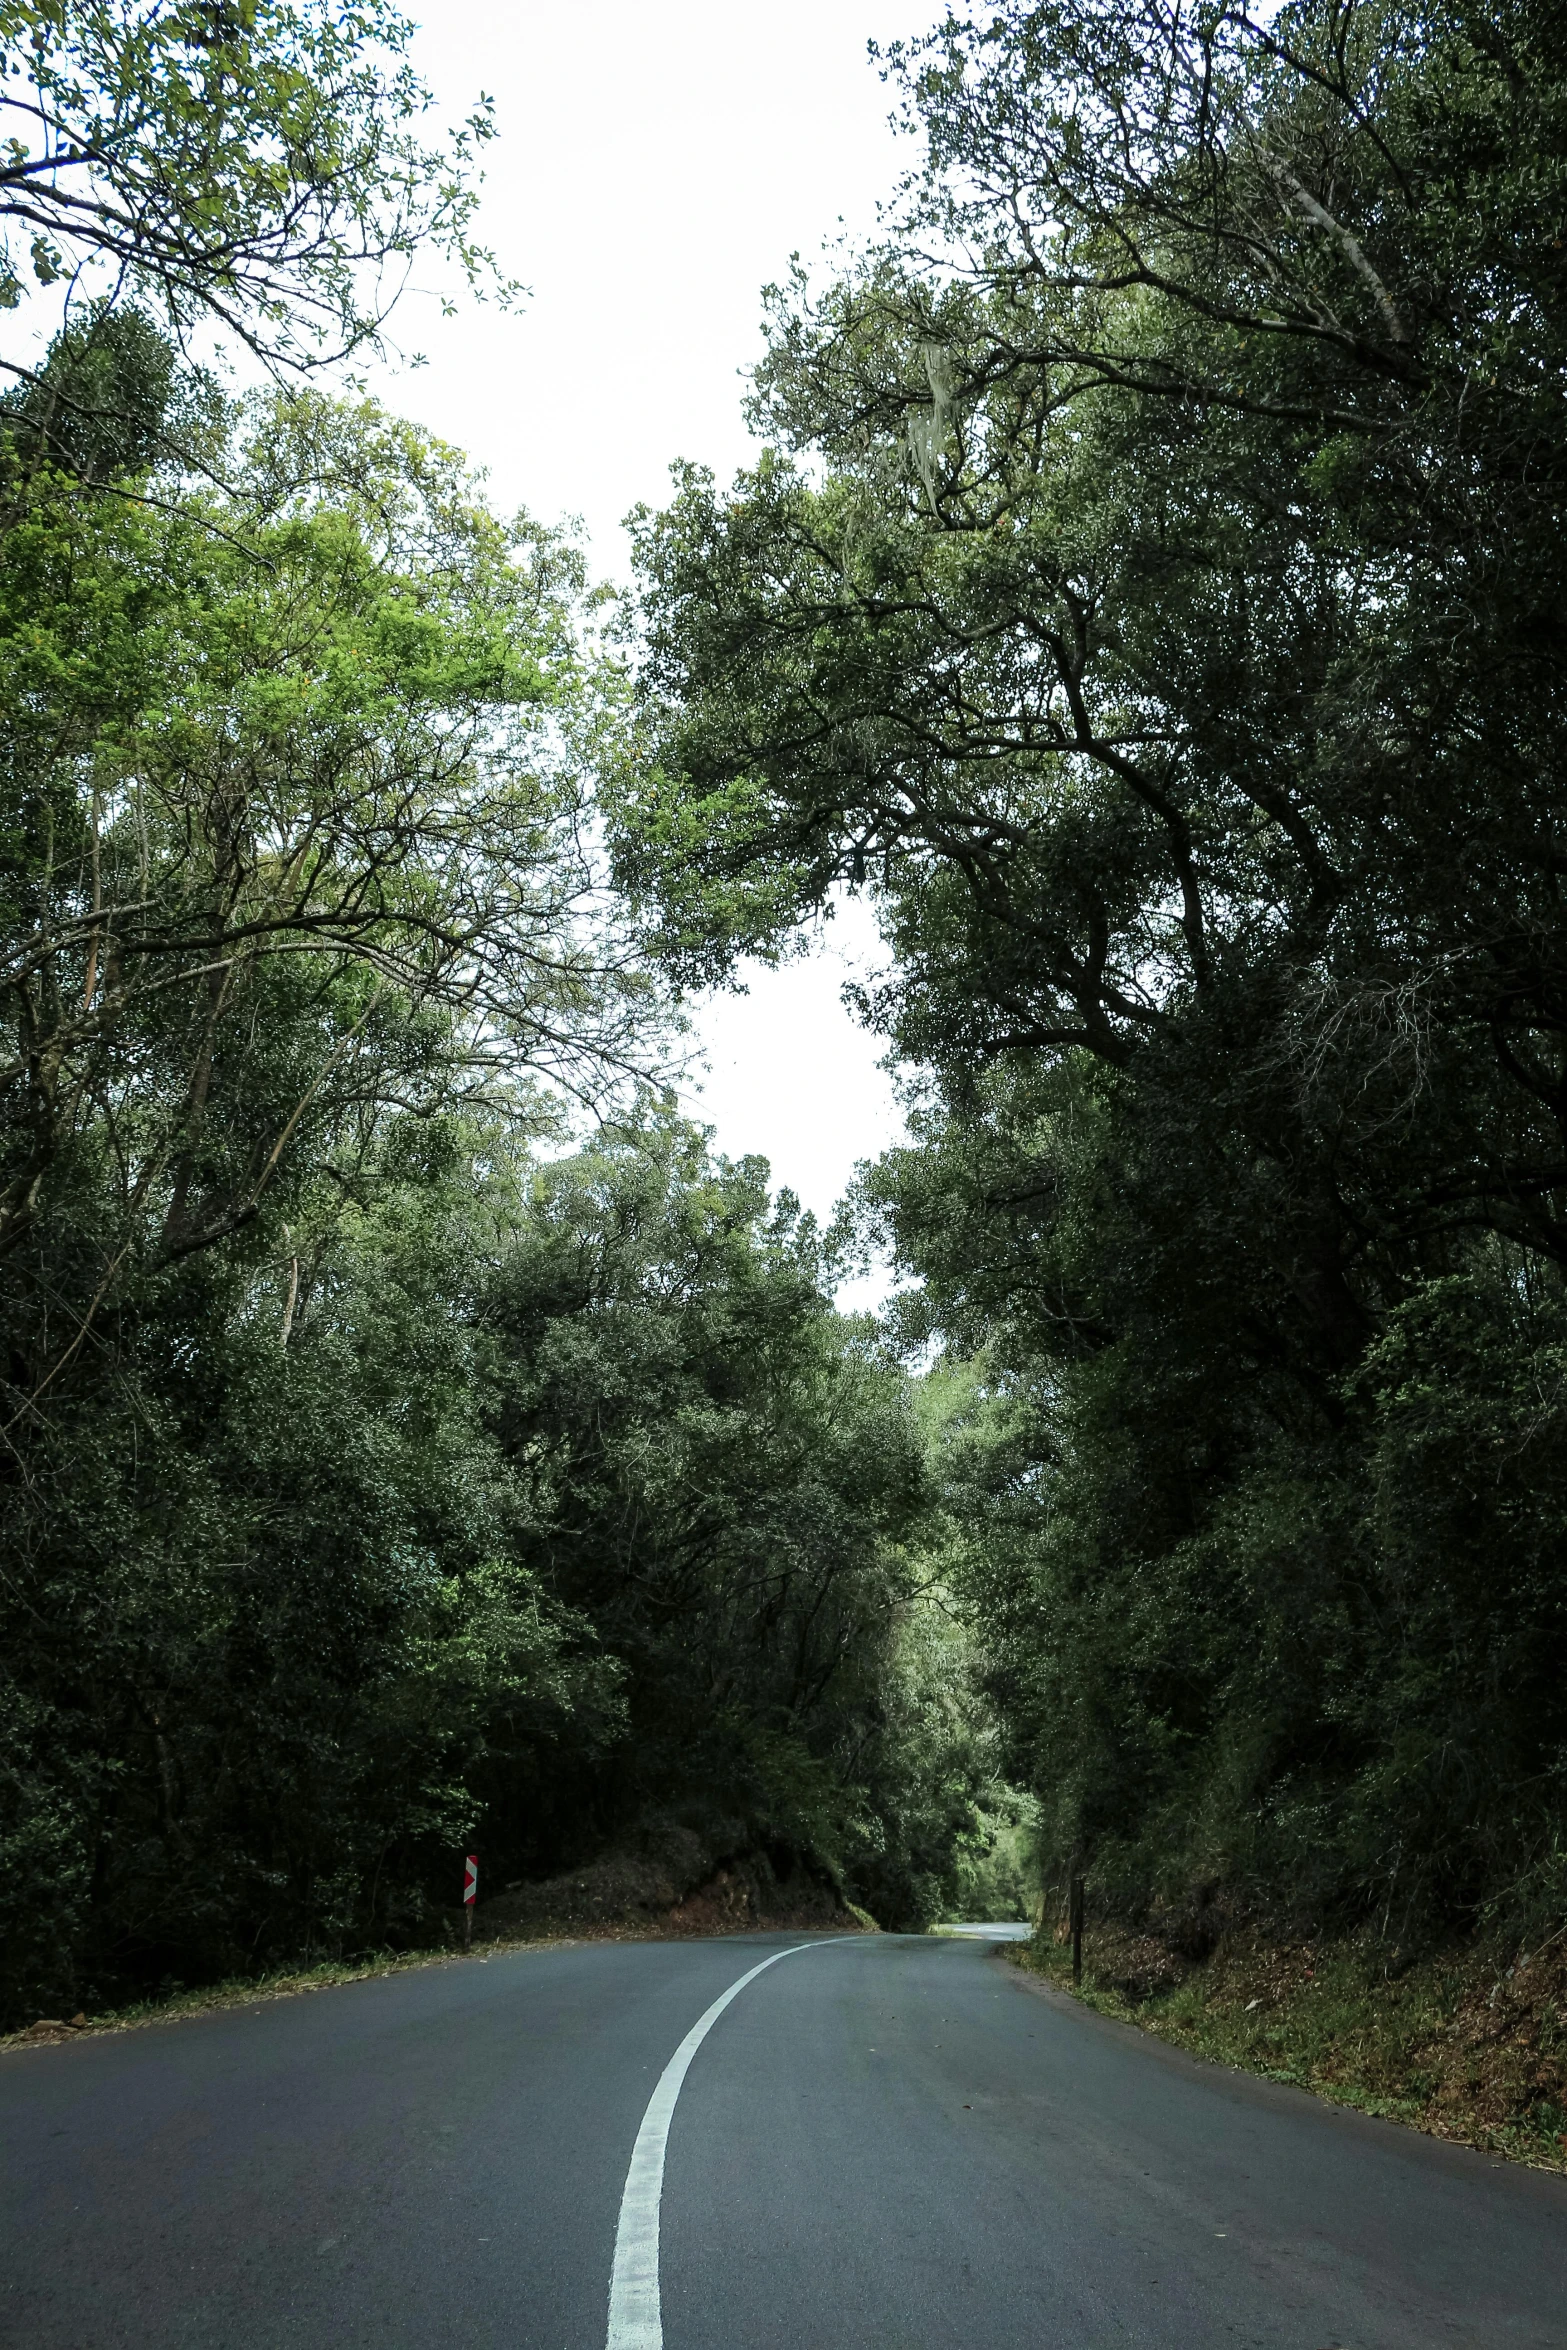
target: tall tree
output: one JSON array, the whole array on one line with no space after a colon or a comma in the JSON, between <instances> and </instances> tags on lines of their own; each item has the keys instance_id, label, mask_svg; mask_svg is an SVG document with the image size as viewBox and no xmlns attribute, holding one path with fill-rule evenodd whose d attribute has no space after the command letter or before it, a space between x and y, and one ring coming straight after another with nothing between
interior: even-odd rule
<instances>
[{"instance_id":1,"label":"tall tree","mask_svg":"<svg viewBox=\"0 0 1567 2350\"><path fill-rule=\"evenodd\" d=\"M454 454L376 411L295 399L256 411L234 490L160 511L37 494L0 549L11 819L5 977L13 1045L0 1078L9 1099L0 1247L23 1235L62 1152L87 1122L111 1137L124 1196L104 1241L104 1280L131 1249L186 1255L251 1219L323 1090L353 1085L367 1027L390 1018L440 1027L447 1084L466 1088L524 1063L589 1088L634 1064L649 991L598 905L566 734L588 688L572 632L581 572L571 551L528 525L504 527L482 506ZM316 991L318 1046L304 1063L268 1069L252 1008L258 989ZM211 1141L213 1089L234 1096L225 1151Z\"/></svg>"},{"instance_id":2,"label":"tall tree","mask_svg":"<svg viewBox=\"0 0 1567 2350\"><path fill-rule=\"evenodd\" d=\"M886 61L929 145L895 234L836 284L780 292L754 407L759 432L813 462L773 454L726 492L692 470L667 514L641 519L649 757L621 792L621 870L657 911L675 965L711 977L745 947L776 951L803 912L843 885L875 893L895 964L865 1008L928 1079L930 1162L896 1161L879 1192L955 1335L1006 1340L999 1368L1048 1401L1040 1458L1070 1475L1052 1539L1072 1545L1079 1605L1055 1582L1039 1622L1099 1624L1123 1673L1126 1576L1168 1574L1145 1652L1177 1722L1163 1748L1253 1754L1250 1803L1318 1737L1326 1783L1381 1785L1368 1848L1394 1849L1398 1778L1369 1700L1412 1599L1366 1495L1390 1471L1379 1398L1397 1419L1419 1390L1368 1366L1440 1359L1437 1331L1518 1315L1541 1364L1552 1358L1567 1236L1567 1075L1558 757L1563 697L1563 28L1545 6L1305 0L1277 11L1070 1L963 13ZM1491 1810L1441 1866L1465 1892L1549 1845L1559 1711L1537 1681L1463 1708ZM1429 1667L1460 1621L1475 1627L1475 1675L1499 1693L1515 1627L1559 1659L1550 1479L1538 1454L1537 1519L1519 1523L1498 1615L1480 1605L1470 1537L1448 1520L1443 1607L1409 1641ZM1208 1637L1232 1608L1251 1629L1295 1539L1311 1595L1291 1724L1261 1729ZM1355 1579L1382 1594L1354 1636L1357 1729L1320 1744ZM1365 1557L1297 1502L1333 1458ZM1408 1788L1440 1779L1441 1705L1415 1699ZM1239 1498L1265 1458L1272 1501L1247 1515ZM1511 1413L1466 1342L1456 1349L1502 1418ZM1150 1817L1152 1779L1124 1797L1121 1826Z\"/></svg>"},{"instance_id":3,"label":"tall tree","mask_svg":"<svg viewBox=\"0 0 1567 2350\"><path fill-rule=\"evenodd\" d=\"M1563 1163L1554 755L1560 700L1561 272L1521 209L1567 202L1553 122L1559 58L1552 13L1301 6L1261 29L1234 8L1166 16L1157 6L988 14L896 59L930 128L933 163L901 242L804 310L783 305L758 390L758 422L827 456L823 488L774 460L728 497L694 474L668 517L643 522L653 692L672 793L633 801L626 871L663 881L671 936L698 967L785 924L839 881L881 883L907 974L883 1006L919 1059L1076 1049L1244 1104L1245 1145L1349 1198L1308 1248L1316 1314L1356 1321L1343 1266L1386 1229L1481 1220L1555 1256ZM915 261L920 226L980 256L971 269Z\"/></svg>"}]
</instances>

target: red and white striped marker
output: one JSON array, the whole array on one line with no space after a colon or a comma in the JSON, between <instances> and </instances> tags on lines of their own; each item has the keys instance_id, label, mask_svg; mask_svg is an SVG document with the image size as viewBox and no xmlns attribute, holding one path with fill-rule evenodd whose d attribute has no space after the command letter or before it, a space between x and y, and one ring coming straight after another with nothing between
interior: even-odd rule
<instances>
[{"instance_id":1,"label":"red and white striped marker","mask_svg":"<svg viewBox=\"0 0 1567 2350\"><path fill-rule=\"evenodd\" d=\"M465 1904L471 1906L477 1901L478 1859L474 1854L466 1857L463 1899Z\"/></svg>"}]
</instances>

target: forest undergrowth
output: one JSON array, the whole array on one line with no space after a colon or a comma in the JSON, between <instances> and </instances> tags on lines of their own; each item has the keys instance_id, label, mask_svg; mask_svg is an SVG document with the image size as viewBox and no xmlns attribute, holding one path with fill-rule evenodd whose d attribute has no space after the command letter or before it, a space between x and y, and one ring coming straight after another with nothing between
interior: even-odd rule
<instances>
[{"instance_id":1,"label":"forest undergrowth","mask_svg":"<svg viewBox=\"0 0 1567 2350\"><path fill-rule=\"evenodd\" d=\"M1567 1939L1509 1958L1466 1942L1408 1959L1370 1934L1282 1942L1244 1931L1226 1936L1204 1959L1184 1958L1161 1937L1109 1921L1094 1921L1086 1934L1080 1999L1099 2012L1138 2025L1194 2055L1298 2086L1331 2101L1534 2167L1567 2172ZM1050 1927L1005 1956L1065 1992L1073 1991L1070 1943L1063 1929Z\"/></svg>"}]
</instances>

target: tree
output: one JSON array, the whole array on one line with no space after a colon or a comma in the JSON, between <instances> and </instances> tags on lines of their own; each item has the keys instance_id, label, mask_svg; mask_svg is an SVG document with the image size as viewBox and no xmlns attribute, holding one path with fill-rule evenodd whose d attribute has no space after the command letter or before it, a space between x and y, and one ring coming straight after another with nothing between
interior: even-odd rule
<instances>
[{"instance_id":1,"label":"tree","mask_svg":"<svg viewBox=\"0 0 1567 2350\"><path fill-rule=\"evenodd\" d=\"M183 350L208 327L237 340L269 368L319 365L359 350L379 334L417 247L431 244L455 257L472 286L494 273L490 257L471 237L476 197L467 177L494 124L486 98L443 148L422 143L419 125L432 100L405 58L413 24L382 0L366 0L347 10L316 0L13 0L0 13L4 155L0 165L0 306L16 307L29 281L149 304Z\"/></svg>"},{"instance_id":2,"label":"tree","mask_svg":"<svg viewBox=\"0 0 1567 2350\"><path fill-rule=\"evenodd\" d=\"M322 1939L418 1932L442 1850L472 1825L471 1773L495 1736L516 1752L572 1723L586 1744L614 1714L613 1680L581 1619L552 1607L528 1565L512 1486L483 1429L464 1304L479 1227L514 1199L517 1137L552 1125L546 1082L602 1097L657 1051L657 1002L602 900L583 830L574 737L596 723L593 673L577 634L580 568L560 541L490 515L454 453L374 409L298 397L256 405L226 489L153 502L104 496L45 462L0 543L0 664L6 676L3 952L11 1048L1 1075L0 1444L7 1616L0 1833L17 1886L47 1843L60 1857L61 1904L45 1934L16 1917L10 1989L220 1971Z\"/></svg>"},{"instance_id":3,"label":"tree","mask_svg":"<svg viewBox=\"0 0 1567 2350\"><path fill-rule=\"evenodd\" d=\"M529 1483L543 1575L558 1601L589 1618L626 1670L627 1742L592 1798L606 1830L657 1808L686 1807L720 1840L770 1839L847 1877L881 1845L886 1884L898 1879L902 1840L885 1825L894 1805L916 1813L929 1775L899 1789L901 1657L919 1586L910 1548L924 1520L923 1452L903 1377L868 1327L838 1318L829 1307L820 1237L787 1194L770 1202L764 1161L710 1164L699 1134L664 1114L618 1131L538 1175L531 1213L498 1269L485 1314L498 1354L492 1425L503 1451Z\"/></svg>"},{"instance_id":4,"label":"tree","mask_svg":"<svg viewBox=\"0 0 1567 2350\"><path fill-rule=\"evenodd\" d=\"M988 1767L964 1668L921 1596L924 1454L904 1378L865 1325L839 1322L821 1290L819 1241L789 1201L769 1202L762 1164L712 1165L697 1133L657 1111L569 1158L537 1159L516 1116L412 1109L365 1083L325 1103L280 1209L179 1260L140 1259L47 1399L8 1429L0 1571L0 1995L10 2007L241 1970L308 1950L431 1939L464 1842L477 1836L494 1876L550 1871L674 1819L716 1849L806 1865L916 1924L950 1897ZM83 1169L74 1196L33 1231L34 1277L64 1292L101 1213ZM306 993L252 1003L274 1058L314 1019ZM383 1073L406 1072L405 1039L388 1026L367 1041ZM55 1899L41 1912L30 1885L46 1857Z\"/></svg>"},{"instance_id":5,"label":"tree","mask_svg":"<svg viewBox=\"0 0 1567 2350\"><path fill-rule=\"evenodd\" d=\"M1456 1511L1430 1570L1444 1602L1422 1614L1386 1530L1403 1512L1387 1436L1415 1392L1374 1373L1396 1332L1422 1331L1421 1377L1446 1377L1501 1447L1512 1409L1470 1348L1444 1373L1432 1333L1491 1316L1547 1377L1567 1248L1558 756L1561 702L1563 39L1555 11L1303 0L1278 12L1068 3L961 15L887 61L929 143L896 234L835 285L779 293L753 420L782 447L726 492L689 470L668 513L641 518L648 758L620 787L619 858L681 972L718 977L741 950L781 951L800 915L843 886L874 892L895 961L864 1008L923 1077L923 1150L894 1157L869 1191L926 1286L925 1318L1022 1396L1043 1512L1004 1643L1015 1727L1068 1826L1132 1854L1122 1883L1146 1887L1156 1851L1287 1887L1314 1817L1332 1898L1360 1902L1399 1846L1429 1862L1422 1899L1468 1912L1543 1863L1560 1810L1559 1717L1543 1683L1507 1674L1516 1627L1557 1661L1561 1628L1540 1561L1557 1508L1542 1454L1495 1572L1509 1607L1476 1608L1477 1557ZM1444 1718L1460 1718L1473 1799L1461 1834L1435 1830ZM1454 1679L1437 1662L1462 1621L1476 1644ZM1376 1707L1397 1686L1397 1735Z\"/></svg>"},{"instance_id":6,"label":"tree","mask_svg":"<svg viewBox=\"0 0 1567 2350\"><path fill-rule=\"evenodd\" d=\"M612 1742L620 1726L615 1668L584 1621L553 1604L532 1567L525 1500L482 1424L488 1352L471 1307L497 1224L516 1208L519 1138L498 1123L422 1116L395 1103L401 1041L393 1028L380 1041L381 1086L337 1097L317 1121L282 1215L175 1262L137 1262L40 1408L12 1415L5 1443L0 1711L0 1997L8 2010L244 1971L308 1952L431 1940L455 1860L482 1813L481 1781L500 1767L537 1775L541 1755ZM67 1293L104 1212L81 1170L74 1194L34 1230L27 1273ZM304 991L250 1004L273 1058L287 1054L290 1025L316 1026ZM12 1344L38 1296L12 1264L3 1299ZM220 1126L234 1105L219 1088L210 1115ZM99 1147L96 1172L109 1189L113 1156Z\"/></svg>"},{"instance_id":7,"label":"tree","mask_svg":"<svg viewBox=\"0 0 1567 2350\"><path fill-rule=\"evenodd\" d=\"M360 1083L370 1031L406 1034L407 1083L433 1101L532 1071L592 1091L638 1064L651 997L623 938L601 912L579 822L580 789L563 737L590 692L572 631L581 573L569 548L527 524L505 527L484 510L453 453L375 410L296 400L255 412L236 488L166 513L39 494L3 542L11 836L5 974L14 1046L0 1081L9 1097L0 1247L19 1240L83 1122L109 1139L121 1196L104 1235L100 1281L109 1284L133 1248L174 1260L251 1220L305 1122ZM256 1007L268 997L314 1005L314 1046L278 1065ZM226 1150L213 1141L213 1087L232 1090Z\"/></svg>"},{"instance_id":8,"label":"tree","mask_svg":"<svg viewBox=\"0 0 1567 2350\"><path fill-rule=\"evenodd\" d=\"M1520 252L1514 157L1526 149L1550 177L1554 39L1526 10L1493 58L1469 17L1309 6L1260 33L1237 11L1123 26L1124 10L1019 11L948 32L904 66L931 127L934 174L902 244L778 325L758 386L758 423L825 452L823 487L771 458L727 499L693 474L667 517L643 519L650 688L667 786L629 789L623 870L662 895L670 947L696 970L771 939L839 882L879 886L904 974L879 1007L912 1056L949 1068L1015 1051L1083 1051L1195 1100L1224 1095L1287 1189L1316 1188L1299 1279L1352 1348L1361 1321L1347 1269L1387 1234L1481 1221L1555 1256L1562 1161L1553 748L1562 684L1554 608L1561 438L1553 281ZM916 262L919 220L981 255L971 271ZM1290 191L1296 163L1340 206L1326 227ZM1394 289L1397 341L1365 276ZM1494 290L1520 269L1502 337Z\"/></svg>"}]
</instances>

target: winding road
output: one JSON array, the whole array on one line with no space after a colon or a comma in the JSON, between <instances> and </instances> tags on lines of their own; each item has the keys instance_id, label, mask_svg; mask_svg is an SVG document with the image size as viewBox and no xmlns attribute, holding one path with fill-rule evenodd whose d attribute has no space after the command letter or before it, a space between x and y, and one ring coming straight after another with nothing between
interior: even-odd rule
<instances>
[{"instance_id":1,"label":"winding road","mask_svg":"<svg viewBox=\"0 0 1567 2350\"><path fill-rule=\"evenodd\" d=\"M492 1955L117 2035L11 2053L0 2062L0 2341L19 2350L812 2350L1496 2350L1567 2350L1567 2185L1186 2057L1033 1985L977 1938L751 1936L709 1941L606 1943Z\"/></svg>"}]
</instances>

